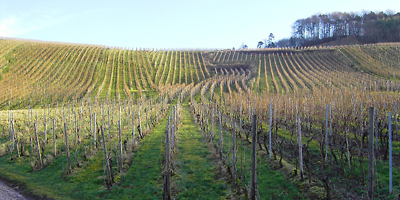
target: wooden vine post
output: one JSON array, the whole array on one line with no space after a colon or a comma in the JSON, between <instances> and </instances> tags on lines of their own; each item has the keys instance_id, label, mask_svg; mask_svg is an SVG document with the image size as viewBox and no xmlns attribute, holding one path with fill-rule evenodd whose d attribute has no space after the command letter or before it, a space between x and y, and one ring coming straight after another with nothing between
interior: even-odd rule
<instances>
[{"instance_id":1,"label":"wooden vine post","mask_svg":"<svg viewBox=\"0 0 400 200\"><path fill-rule=\"evenodd\" d=\"M11 151L15 150L14 149L15 142L14 140L15 136L14 133L15 135L14 130L14 124L13 113L11 113L11 125L10 123L11 129L11 140L12 142Z\"/></svg>"},{"instance_id":2,"label":"wooden vine post","mask_svg":"<svg viewBox=\"0 0 400 200\"><path fill-rule=\"evenodd\" d=\"M390 111L389 113L389 193L392 194L393 192L393 186L392 167L392 117Z\"/></svg>"},{"instance_id":3,"label":"wooden vine post","mask_svg":"<svg viewBox=\"0 0 400 200\"><path fill-rule=\"evenodd\" d=\"M35 136L37 148L39 161L39 167L41 168L43 164L42 161L42 159L40 149L40 145L38 137L38 133L37 120L37 111L36 113L36 122L34 126L35 126Z\"/></svg>"},{"instance_id":4,"label":"wooden vine post","mask_svg":"<svg viewBox=\"0 0 400 200\"><path fill-rule=\"evenodd\" d=\"M348 161L349 169L351 172L352 168L351 162L351 158L350 155L351 157L349 142L349 138L348 129L346 129L346 134L345 132L346 141L347 153Z\"/></svg>"},{"instance_id":5,"label":"wooden vine post","mask_svg":"<svg viewBox=\"0 0 400 200\"><path fill-rule=\"evenodd\" d=\"M256 165L257 161L256 160L257 156L256 152L257 136L257 129L256 131L257 125L257 115L253 115L252 120L252 154L251 173L251 191L250 198L251 200L255 200L256 198Z\"/></svg>"},{"instance_id":6,"label":"wooden vine post","mask_svg":"<svg viewBox=\"0 0 400 200\"><path fill-rule=\"evenodd\" d=\"M75 122L75 145L77 145L78 139L78 132L77 121L77 117L76 112L74 112Z\"/></svg>"},{"instance_id":7,"label":"wooden vine post","mask_svg":"<svg viewBox=\"0 0 400 200\"><path fill-rule=\"evenodd\" d=\"M107 174L108 176L107 177L108 181L106 187L107 185L107 189L109 189L109 188L112 184L111 176L111 172L109 162L109 158L108 160L106 145L104 136L103 127L101 126L100 128L102 136L102 141L104 153L105 160L106 164Z\"/></svg>"},{"instance_id":8,"label":"wooden vine post","mask_svg":"<svg viewBox=\"0 0 400 200\"><path fill-rule=\"evenodd\" d=\"M220 158L224 157L223 156L223 142L222 127L221 114L220 110L218 113L219 121L219 144L220 154Z\"/></svg>"},{"instance_id":9,"label":"wooden vine post","mask_svg":"<svg viewBox=\"0 0 400 200\"><path fill-rule=\"evenodd\" d=\"M94 113L93 120L93 147L95 150L97 146L96 145L96 113Z\"/></svg>"},{"instance_id":10,"label":"wooden vine post","mask_svg":"<svg viewBox=\"0 0 400 200\"><path fill-rule=\"evenodd\" d=\"M143 139L143 135L141 122L140 115L140 110L138 113L139 126L138 130L140 138Z\"/></svg>"},{"instance_id":11,"label":"wooden vine post","mask_svg":"<svg viewBox=\"0 0 400 200\"><path fill-rule=\"evenodd\" d=\"M395 114L394 112L395 127L395 131L397 132L394 134L398 136L398 130L397 115L397 105L395 100L394 102L394 110Z\"/></svg>"},{"instance_id":12,"label":"wooden vine post","mask_svg":"<svg viewBox=\"0 0 400 200\"><path fill-rule=\"evenodd\" d=\"M298 114L297 118L298 126L298 135L299 139L298 137L299 151L299 157L300 173L301 181L305 180L303 178L303 161L302 144L301 128L301 124L300 117Z\"/></svg>"},{"instance_id":13,"label":"wooden vine post","mask_svg":"<svg viewBox=\"0 0 400 200\"><path fill-rule=\"evenodd\" d=\"M170 128L170 132L171 148L175 147L174 146L174 122L175 124L174 115L174 107L175 106L171 105L171 113L170 118L171 116L170 120L171 119L169 130Z\"/></svg>"},{"instance_id":14,"label":"wooden vine post","mask_svg":"<svg viewBox=\"0 0 400 200\"><path fill-rule=\"evenodd\" d=\"M370 199L373 199L373 175L374 177L373 170L373 165L374 151L373 147L374 137L374 107L370 107L369 110L369 133L370 134L369 137L369 171L368 176L369 174L369 182L368 195Z\"/></svg>"},{"instance_id":15,"label":"wooden vine post","mask_svg":"<svg viewBox=\"0 0 400 200\"><path fill-rule=\"evenodd\" d=\"M66 124L65 119L64 117L64 128L65 144L66 148L67 160L68 164L67 171L68 174L71 173L71 161L69 152L68 139Z\"/></svg>"},{"instance_id":16,"label":"wooden vine post","mask_svg":"<svg viewBox=\"0 0 400 200\"><path fill-rule=\"evenodd\" d=\"M213 143L214 135L214 108L212 108L211 121L211 140Z\"/></svg>"},{"instance_id":17,"label":"wooden vine post","mask_svg":"<svg viewBox=\"0 0 400 200\"><path fill-rule=\"evenodd\" d=\"M92 111L90 106L89 109L89 124L90 130L89 134L93 132L92 121L92 117L93 119L92 115ZM90 148L91 146L92 141L91 143L91 137L90 140Z\"/></svg>"},{"instance_id":18,"label":"wooden vine post","mask_svg":"<svg viewBox=\"0 0 400 200\"><path fill-rule=\"evenodd\" d=\"M123 159L122 144L121 126L121 105L119 108L119 119L118 123L119 129L119 148L120 162L119 169L120 173L122 171Z\"/></svg>"},{"instance_id":19,"label":"wooden vine post","mask_svg":"<svg viewBox=\"0 0 400 200\"><path fill-rule=\"evenodd\" d=\"M135 113L134 115L135 111L133 109L132 111L132 143L133 145L135 141L134 137L135 133Z\"/></svg>"},{"instance_id":20,"label":"wooden vine post","mask_svg":"<svg viewBox=\"0 0 400 200\"><path fill-rule=\"evenodd\" d=\"M269 106L269 157L271 160L272 156L272 133L271 129L272 125L272 109L271 104L272 98L271 98Z\"/></svg>"},{"instance_id":21,"label":"wooden vine post","mask_svg":"<svg viewBox=\"0 0 400 200\"><path fill-rule=\"evenodd\" d=\"M147 112L145 112L146 126L146 130L148 131L149 130L148 115L148 108L147 103L146 101L146 106L145 111Z\"/></svg>"},{"instance_id":22,"label":"wooden vine post","mask_svg":"<svg viewBox=\"0 0 400 200\"><path fill-rule=\"evenodd\" d=\"M232 185L235 189L236 185L236 131L235 127L236 123L234 121L233 125L232 136L232 153L233 151L232 158Z\"/></svg>"},{"instance_id":23,"label":"wooden vine post","mask_svg":"<svg viewBox=\"0 0 400 200\"><path fill-rule=\"evenodd\" d=\"M326 105L326 119L325 128L326 132L325 137L325 162L327 162L328 156L328 105Z\"/></svg>"},{"instance_id":24,"label":"wooden vine post","mask_svg":"<svg viewBox=\"0 0 400 200\"><path fill-rule=\"evenodd\" d=\"M170 115L168 118L168 124L166 132L165 130L166 136L166 144L165 148L166 155L165 172L164 179L163 198L165 200L169 200L171 199L170 190L170 136L169 138L170 133L169 132L170 128L169 128L171 124L170 123Z\"/></svg>"},{"instance_id":25,"label":"wooden vine post","mask_svg":"<svg viewBox=\"0 0 400 200\"><path fill-rule=\"evenodd\" d=\"M47 125L46 118L46 114L44 114L44 140L46 144L47 142Z\"/></svg>"},{"instance_id":26,"label":"wooden vine post","mask_svg":"<svg viewBox=\"0 0 400 200\"><path fill-rule=\"evenodd\" d=\"M55 129L55 118L53 118L53 155L56 156L57 155L56 148L56 144Z\"/></svg>"},{"instance_id":27,"label":"wooden vine post","mask_svg":"<svg viewBox=\"0 0 400 200\"><path fill-rule=\"evenodd\" d=\"M239 127L242 127L242 102L240 101L239 117Z\"/></svg>"}]
</instances>

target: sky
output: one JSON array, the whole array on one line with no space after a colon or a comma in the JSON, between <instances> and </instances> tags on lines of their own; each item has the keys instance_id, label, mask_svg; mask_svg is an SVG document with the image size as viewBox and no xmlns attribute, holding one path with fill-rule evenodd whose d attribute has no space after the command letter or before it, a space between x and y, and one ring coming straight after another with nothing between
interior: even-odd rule
<instances>
[{"instance_id":1,"label":"sky","mask_svg":"<svg viewBox=\"0 0 400 200\"><path fill-rule=\"evenodd\" d=\"M239 48L243 43L254 49L259 41L269 37L270 32L274 34L276 40L290 37L292 32L291 26L297 19L306 18L314 14L338 11L343 12L354 12L371 11L378 12L391 10L395 12L400 12L400 0L335 0L331 1L313 0L279 0L275 1L265 0L170 0L112 1L92 0L43 1L21 0L0 0L0 37L7 37L73 43L92 44L131 49L140 48L153 49L214 49Z\"/></svg>"}]
</instances>

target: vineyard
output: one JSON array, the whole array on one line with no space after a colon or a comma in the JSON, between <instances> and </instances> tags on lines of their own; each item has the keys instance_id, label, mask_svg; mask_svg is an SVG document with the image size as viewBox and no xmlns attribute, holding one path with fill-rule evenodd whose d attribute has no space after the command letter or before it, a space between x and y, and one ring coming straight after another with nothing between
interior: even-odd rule
<instances>
[{"instance_id":1,"label":"vineyard","mask_svg":"<svg viewBox=\"0 0 400 200\"><path fill-rule=\"evenodd\" d=\"M23 188L23 192L36 198L63 199L162 199L396 199L400 193L400 137L399 133L400 75L400 43L383 43L372 45L347 46L203 51L197 50L120 49L116 47L35 41L3 38L0 42L0 177Z\"/></svg>"}]
</instances>

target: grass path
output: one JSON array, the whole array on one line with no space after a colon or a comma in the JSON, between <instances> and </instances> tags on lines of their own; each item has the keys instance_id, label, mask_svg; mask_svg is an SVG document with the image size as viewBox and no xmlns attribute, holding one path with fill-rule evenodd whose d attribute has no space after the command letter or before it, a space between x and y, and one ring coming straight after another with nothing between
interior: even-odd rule
<instances>
[{"instance_id":1,"label":"grass path","mask_svg":"<svg viewBox=\"0 0 400 200\"><path fill-rule=\"evenodd\" d=\"M133 161L130 168L122 179L122 183L118 186L112 189L112 193L104 197L106 199L111 199L117 197L120 199L162 199L162 187L163 189L162 174L163 169L161 161L164 159L164 148L165 132L168 122L166 117L160 121L160 122L151 133L142 140L138 150L133 155Z\"/></svg>"},{"instance_id":2,"label":"grass path","mask_svg":"<svg viewBox=\"0 0 400 200\"><path fill-rule=\"evenodd\" d=\"M177 194L175 196L176 199L226 199L228 192L228 185L220 179L219 180L215 178L215 166L209 154L206 143L202 140L203 136L200 129L198 128L190 111L188 105L182 105L182 124L178 131L178 143L177 143L179 154L177 163L178 171L178 175L172 179L176 187Z\"/></svg>"}]
</instances>

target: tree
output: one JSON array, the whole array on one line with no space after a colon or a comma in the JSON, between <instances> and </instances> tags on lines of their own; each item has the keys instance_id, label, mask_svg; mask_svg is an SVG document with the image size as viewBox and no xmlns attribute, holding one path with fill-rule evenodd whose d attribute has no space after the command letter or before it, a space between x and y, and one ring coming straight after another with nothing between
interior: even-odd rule
<instances>
[{"instance_id":1,"label":"tree","mask_svg":"<svg viewBox=\"0 0 400 200\"><path fill-rule=\"evenodd\" d=\"M304 45L306 46L324 43L349 37L353 37L363 43L388 42L396 42L400 41L400 13L395 14L395 11L387 10L389 11L376 13L371 11L362 11L361 13L353 12L334 12L326 14L316 14L306 18L296 20L292 26L292 36L296 41L296 46L300 46ZM285 45L286 41L282 41L274 42L273 38L269 37L266 46L271 48L272 42L280 46Z\"/></svg>"},{"instance_id":2,"label":"tree","mask_svg":"<svg viewBox=\"0 0 400 200\"><path fill-rule=\"evenodd\" d=\"M264 43L264 48L267 48L268 41L269 40L265 38L262 40Z\"/></svg>"},{"instance_id":3,"label":"tree","mask_svg":"<svg viewBox=\"0 0 400 200\"><path fill-rule=\"evenodd\" d=\"M257 45L257 48L263 48L261 47L265 44L264 43L263 41L259 41Z\"/></svg>"},{"instance_id":4,"label":"tree","mask_svg":"<svg viewBox=\"0 0 400 200\"><path fill-rule=\"evenodd\" d=\"M287 47L291 46L291 45L290 41L291 42L289 38L284 38L286 39L282 39L276 42L276 46L279 47Z\"/></svg>"},{"instance_id":5,"label":"tree","mask_svg":"<svg viewBox=\"0 0 400 200\"><path fill-rule=\"evenodd\" d=\"M271 33L270 34L268 37L268 43L267 47L270 48L276 47L276 43L275 45L274 40L275 36Z\"/></svg>"}]
</instances>

